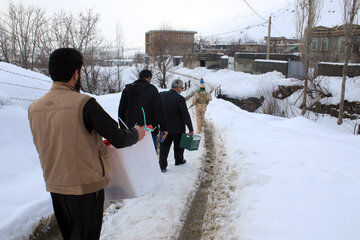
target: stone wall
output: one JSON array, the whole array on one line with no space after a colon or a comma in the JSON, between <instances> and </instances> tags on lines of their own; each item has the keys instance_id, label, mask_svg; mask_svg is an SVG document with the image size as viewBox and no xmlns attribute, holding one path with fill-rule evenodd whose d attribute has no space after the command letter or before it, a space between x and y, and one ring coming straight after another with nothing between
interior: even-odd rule
<instances>
[{"instance_id":1,"label":"stone wall","mask_svg":"<svg viewBox=\"0 0 360 240\"><path fill-rule=\"evenodd\" d=\"M184 64L183 66L188 68L193 69L197 67L200 67L200 63L202 60L205 64L205 67L211 69L223 69L227 68L228 64L228 59L224 59L220 58L224 55L218 54L204 54L198 53L200 54L189 54L184 56L183 59Z\"/></svg>"},{"instance_id":2,"label":"stone wall","mask_svg":"<svg viewBox=\"0 0 360 240\"><path fill-rule=\"evenodd\" d=\"M243 59L239 58L234 61L234 69L235 71L239 71L247 73L254 73L255 71L254 60L247 59Z\"/></svg>"},{"instance_id":3,"label":"stone wall","mask_svg":"<svg viewBox=\"0 0 360 240\"><path fill-rule=\"evenodd\" d=\"M318 66L317 71L317 75L320 76L320 75L325 76L342 76L343 72L343 65L341 64L333 64L319 63ZM348 72L347 76L350 77L360 76L360 65L349 65L348 68Z\"/></svg>"},{"instance_id":4,"label":"stone wall","mask_svg":"<svg viewBox=\"0 0 360 240\"><path fill-rule=\"evenodd\" d=\"M237 59L235 62L235 68L234 66L235 71L241 71L247 73L256 74L260 74L269 72L276 71L280 72L287 76L288 67L288 63L287 62L267 61L260 61L245 59Z\"/></svg>"},{"instance_id":5,"label":"stone wall","mask_svg":"<svg viewBox=\"0 0 360 240\"><path fill-rule=\"evenodd\" d=\"M253 97L252 97L245 99L241 99L241 100L228 97L227 95L221 95L221 94L216 97L227 101L231 102L242 109L250 112L254 112L260 107L261 107L264 101L264 97L257 98Z\"/></svg>"},{"instance_id":6,"label":"stone wall","mask_svg":"<svg viewBox=\"0 0 360 240\"><path fill-rule=\"evenodd\" d=\"M334 117L338 117L339 113L339 105L341 104L334 104L326 105L319 102L317 102L311 106L308 110L321 114L328 114ZM355 120L353 119L359 119L360 117L360 102L350 102L346 100L344 102L344 113L343 117Z\"/></svg>"},{"instance_id":7,"label":"stone wall","mask_svg":"<svg viewBox=\"0 0 360 240\"><path fill-rule=\"evenodd\" d=\"M267 62L261 61L256 61L255 59L254 63L254 67L255 73L265 73L275 71L281 72L285 76L287 76L288 64L288 63L283 61L279 62L273 61L265 61Z\"/></svg>"},{"instance_id":8,"label":"stone wall","mask_svg":"<svg viewBox=\"0 0 360 240\"><path fill-rule=\"evenodd\" d=\"M276 60L289 61L287 60L294 61L300 61L300 56L295 54L279 54L271 53L270 56L270 60ZM266 59L266 53L236 53L235 55L235 59L247 59L251 60L260 59Z\"/></svg>"},{"instance_id":9,"label":"stone wall","mask_svg":"<svg viewBox=\"0 0 360 240\"><path fill-rule=\"evenodd\" d=\"M234 60L234 71L240 71L253 74L257 74L269 72L274 71L278 71L282 73L286 76L288 69L288 64L284 62L277 62L280 61L299 61L300 59L299 55L291 54L270 54L271 60L267 62L255 61L256 59L260 59L266 60L266 53L236 53Z\"/></svg>"}]
</instances>

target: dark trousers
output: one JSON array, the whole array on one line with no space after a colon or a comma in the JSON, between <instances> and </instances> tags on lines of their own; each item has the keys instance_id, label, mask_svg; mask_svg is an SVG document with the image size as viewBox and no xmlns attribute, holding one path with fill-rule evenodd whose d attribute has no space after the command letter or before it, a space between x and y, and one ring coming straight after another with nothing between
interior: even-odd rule
<instances>
[{"instance_id":1,"label":"dark trousers","mask_svg":"<svg viewBox=\"0 0 360 240\"><path fill-rule=\"evenodd\" d=\"M172 143L174 142L174 153L175 163L176 165L182 163L184 158L183 157L184 149L179 146L182 134L182 133L175 134L169 133L163 143L160 143L160 151L159 162L161 170L166 169L167 165L168 167L167 159L170 148Z\"/></svg>"},{"instance_id":2,"label":"dark trousers","mask_svg":"<svg viewBox=\"0 0 360 240\"><path fill-rule=\"evenodd\" d=\"M93 193L82 195L67 195L51 193L53 207L57 221L59 227L64 240L98 240L100 236L103 215L104 197L104 190L100 190L100 191Z\"/></svg>"},{"instance_id":3,"label":"dark trousers","mask_svg":"<svg viewBox=\"0 0 360 240\"><path fill-rule=\"evenodd\" d=\"M159 136L155 135L153 136L152 136L155 148L155 151L157 151L157 137Z\"/></svg>"}]
</instances>

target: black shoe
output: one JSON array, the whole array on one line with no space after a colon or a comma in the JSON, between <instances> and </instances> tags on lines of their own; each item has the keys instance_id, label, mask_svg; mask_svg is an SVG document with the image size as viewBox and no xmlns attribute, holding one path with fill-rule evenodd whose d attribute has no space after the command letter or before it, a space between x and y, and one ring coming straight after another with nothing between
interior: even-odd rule
<instances>
[{"instance_id":1,"label":"black shoe","mask_svg":"<svg viewBox=\"0 0 360 240\"><path fill-rule=\"evenodd\" d=\"M186 163L186 162L185 158L182 162L174 164L177 165L181 165Z\"/></svg>"},{"instance_id":2,"label":"black shoe","mask_svg":"<svg viewBox=\"0 0 360 240\"><path fill-rule=\"evenodd\" d=\"M167 169L165 168L166 169L161 169L161 172L165 173L166 171L167 173Z\"/></svg>"}]
</instances>

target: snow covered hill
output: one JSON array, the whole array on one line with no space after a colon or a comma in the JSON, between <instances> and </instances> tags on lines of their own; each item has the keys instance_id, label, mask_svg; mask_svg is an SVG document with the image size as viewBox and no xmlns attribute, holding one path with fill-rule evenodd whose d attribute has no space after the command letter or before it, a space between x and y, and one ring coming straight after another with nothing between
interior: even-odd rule
<instances>
[{"instance_id":1,"label":"snow covered hill","mask_svg":"<svg viewBox=\"0 0 360 240\"><path fill-rule=\"evenodd\" d=\"M230 16L226 18L218 19L210 24L208 23L199 29L200 36L204 32L213 37L216 38L224 39L225 42L241 36L258 41L264 40L264 36L267 36L267 31L268 27L267 22L270 15L272 18L272 25L271 36L284 36L288 38L296 38L296 29L295 24L296 20L295 5L295 0L285 0L282 4L274 6L268 10L261 11L262 7L261 4L256 1L251 1L252 7L265 19L262 19L249 9L249 13L246 15L242 14L240 15ZM343 21L341 5L339 0L323 0L323 7L321 11L321 17L317 25L321 26L331 27L337 25L342 25ZM244 7L248 8L249 7L244 4Z\"/></svg>"}]
</instances>

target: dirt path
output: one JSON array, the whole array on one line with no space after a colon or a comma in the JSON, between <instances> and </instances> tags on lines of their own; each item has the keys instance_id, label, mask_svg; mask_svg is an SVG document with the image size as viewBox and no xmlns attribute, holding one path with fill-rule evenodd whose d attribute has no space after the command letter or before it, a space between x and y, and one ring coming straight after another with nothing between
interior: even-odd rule
<instances>
[{"instance_id":1,"label":"dirt path","mask_svg":"<svg viewBox=\"0 0 360 240\"><path fill-rule=\"evenodd\" d=\"M201 182L192 203L184 225L180 235L179 240L192 240L201 239L209 227L206 226L205 221L207 221L207 216L212 215L209 211L209 204L212 190L213 186L214 178L217 176L214 173L218 160L214 137L214 130L212 125L208 123L204 128L205 142L206 151L204 157L200 176Z\"/></svg>"},{"instance_id":2,"label":"dirt path","mask_svg":"<svg viewBox=\"0 0 360 240\"><path fill-rule=\"evenodd\" d=\"M225 213L229 211L231 208L230 192L234 191L236 187L233 183L237 175L227 164L224 160L226 157L226 148L223 146L222 141L215 133L214 128L211 123L206 123L204 130L206 152L203 161L200 177L201 182L192 202L182 230L180 234L179 240L197 240L202 239L206 240L211 239L223 239L226 234L224 228L224 223L227 217Z\"/></svg>"}]
</instances>

